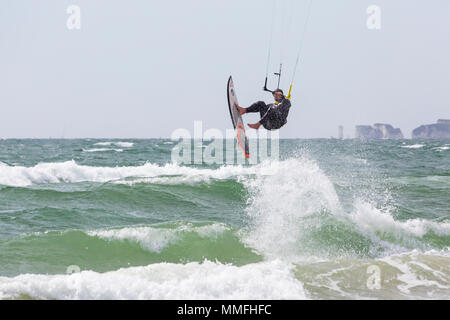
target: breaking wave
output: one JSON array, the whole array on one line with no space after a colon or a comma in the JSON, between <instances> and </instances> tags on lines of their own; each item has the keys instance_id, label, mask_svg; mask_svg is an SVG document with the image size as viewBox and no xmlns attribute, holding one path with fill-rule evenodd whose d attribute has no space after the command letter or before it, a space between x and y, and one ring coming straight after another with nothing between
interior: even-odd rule
<instances>
[{"instance_id":1,"label":"breaking wave","mask_svg":"<svg viewBox=\"0 0 450 320\"><path fill-rule=\"evenodd\" d=\"M241 175L254 174L259 170L255 168L246 168L238 166L227 166L216 169L202 169L180 166L173 164L168 164L161 166L149 163L139 166L107 167L98 167L79 165L73 160L59 163L40 163L33 167L15 166L10 166L0 163L0 185L23 187L38 184L61 183L94 182L107 182L114 181L121 183L120 179L131 178L138 178L137 183L146 182L145 178L151 183L153 179L167 180L166 178L175 177L176 181L189 182L207 181L211 179L227 179ZM136 183L132 181L122 181L122 183L131 184ZM263 167L258 171L264 171Z\"/></svg>"},{"instance_id":2,"label":"breaking wave","mask_svg":"<svg viewBox=\"0 0 450 320\"><path fill-rule=\"evenodd\" d=\"M87 232L88 235L97 237L101 239L110 240L128 241L137 243L144 249L153 252L159 253L170 245L178 242L192 232L201 238L216 239L226 231L230 231L230 228L226 225L217 223L209 225L195 226L190 223L188 224L182 224L175 228L149 227L129 227L118 229L112 229L91 231Z\"/></svg>"},{"instance_id":3,"label":"breaking wave","mask_svg":"<svg viewBox=\"0 0 450 320\"><path fill-rule=\"evenodd\" d=\"M36 275L26 274L11 278L0 277L0 299L31 297L37 299L186 299L186 298L203 300L212 299L306 299L305 293L300 282L296 280L291 267L279 261L273 261L246 265L241 267L208 261L202 263L194 262L186 264L160 263L147 266L126 268L104 273L85 271L69 275Z\"/></svg>"},{"instance_id":4,"label":"breaking wave","mask_svg":"<svg viewBox=\"0 0 450 320\"><path fill-rule=\"evenodd\" d=\"M232 232L242 247L251 248L265 261L238 266L210 260L183 263L155 263L141 267L131 267L103 273L90 271L69 275L40 275L24 274L10 278L0 278L0 298L19 298L24 296L41 299L182 299L188 297L192 299L303 299L314 296L323 285L341 297L372 297L372 292L364 291L359 284L351 284L359 290L353 292L345 291L345 283L352 283L341 270L346 270L355 276L365 272L368 265L377 265L390 275L393 271L392 282L400 296L415 292L424 286L431 290L441 293L449 288L449 283L442 280L449 271L439 271L441 265L448 262L448 257L443 254L449 246L450 222L421 219L397 219L390 208L358 195L351 200L351 207L344 206L337 191L336 182L322 170L316 161L303 157L266 162L253 166L224 166L216 169L188 167L173 164L159 165L148 163L141 166L97 167L80 165L73 161L57 163L42 163L32 167L12 166L0 163L0 184L13 187L52 183L105 182L135 186L139 184L192 184L214 180L234 180L246 188L248 196L245 212L247 220L240 230ZM202 225L187 223L171 228L163 228L156 226L139 226L83 231L87 236L111 242L132 243L151 253L159 254L174 244L183 242L189 234L210 240L231 232L231 226L221 223ZM323 274L307 277L318 270L326 270ZM433 269L433 258L438 261L439 269ZM436 248L438 253L429 252Z\"/></svg>"}]
</instances>

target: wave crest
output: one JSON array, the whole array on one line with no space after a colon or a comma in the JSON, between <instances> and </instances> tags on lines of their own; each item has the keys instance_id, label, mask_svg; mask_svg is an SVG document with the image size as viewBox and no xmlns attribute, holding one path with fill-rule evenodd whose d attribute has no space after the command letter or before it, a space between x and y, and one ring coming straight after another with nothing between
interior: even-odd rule
<instances>
[{"instance_id":1,"label":"wave crest","mask_svg":"<svg viewBox=\"0 0 450 320\"><path fill-rule=\"evenodd\" d=\"M201 263L196 262L185 264L160 263L142 267L132 267L104 273L89 271L68 275L22 275L12 278L0 278L0 299L17 298L24 295L37 299L184 299L188 298L197 300L226 299L306 299L302 284L294 276L291 265L287 265L279 261L251 264L240 267L216 262L205 261Z\"/></svg>"}]
</instances>

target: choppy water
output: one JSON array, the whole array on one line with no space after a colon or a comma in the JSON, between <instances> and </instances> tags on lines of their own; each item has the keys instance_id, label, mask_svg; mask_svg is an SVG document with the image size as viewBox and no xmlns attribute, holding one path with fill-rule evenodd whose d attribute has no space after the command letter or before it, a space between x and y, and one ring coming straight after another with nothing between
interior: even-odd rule
<instances>
[{"instance_id":1,"label":"choppy water","mask_svg":"<svg viewBox=\"0 0 450 320\"><path fill-rule=\"evenodd\" d=\"M359 299L450 298L450 141L382 141L362 143L350 140L281 140L282 159L249 166L183 166L169 163L174 143L165 140L0 140L0 299L22 298L45 299L216 299Z\"/></svg>"}]
</instances>

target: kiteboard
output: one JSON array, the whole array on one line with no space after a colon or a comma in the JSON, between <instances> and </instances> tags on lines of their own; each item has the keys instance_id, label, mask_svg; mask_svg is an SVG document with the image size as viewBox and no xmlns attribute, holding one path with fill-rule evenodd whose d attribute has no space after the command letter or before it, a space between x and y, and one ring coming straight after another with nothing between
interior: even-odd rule
<instances>
[{"instance_id":1,"label":"kiteboard","mask_svg":"<svg viewBox=\"0 0 450 320\"><path fill-rule=\"evenodd\" d=\"M236 131L236 136L238 144L242 150L246 158L250 158L249 147L249 143L245 131L244 123L240 114L235 105L238 105L238 101L236 95L233 83L232 77L230 76L228 81L227 90L228 103L230 114L234 128Z\"/></svg>"}]
</instances>

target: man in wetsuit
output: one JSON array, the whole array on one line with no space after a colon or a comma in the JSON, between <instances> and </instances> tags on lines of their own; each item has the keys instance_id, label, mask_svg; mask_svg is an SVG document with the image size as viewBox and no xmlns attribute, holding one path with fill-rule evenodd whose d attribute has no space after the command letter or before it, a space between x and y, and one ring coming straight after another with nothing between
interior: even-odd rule
<instances>
[{"instance_id":1,"label":"man in wetsuit","mask_svg":"<svg viewBox=\"0 0 450 320\"><path fill-rule=\"evenodd\" d=\"M279 129L287 123L287 119L291 105L290 100L285 97L281 89L278 89L273 92L275 103L267 105L262 101L257 102L253 104L248 108L243 108L237 105L236 106L241 115L248 113L253 113L260 112L261 118L257 123L253 124L248 124L249 127L258 130L261 125L268 130L275 130Z\"/></svg>"}]
</instances>

